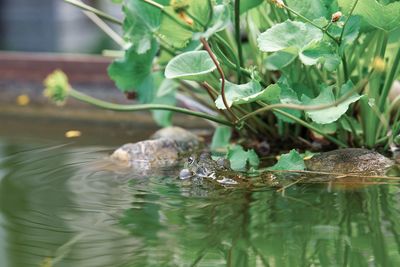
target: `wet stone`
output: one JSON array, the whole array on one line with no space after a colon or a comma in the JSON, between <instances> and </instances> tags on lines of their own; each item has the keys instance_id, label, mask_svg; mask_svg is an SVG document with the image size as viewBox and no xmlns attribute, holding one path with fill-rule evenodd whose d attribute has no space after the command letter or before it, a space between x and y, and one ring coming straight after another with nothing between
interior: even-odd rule
<instances>
[{"instance_id":1,"label":"wet stone","mask_svg":"<svg viewBox=\"0 0 400 267\"><path fill-rule=\"evenodd\" d=\"M126 166L144 170L154 168L175 166L175 165L179 164L184 156L192 152L200 147L202 143L201 139L192 133L179 127L168 127L158 131L152 136L150 140L146 140L134 143L129 143L122 146L113 152L111 159Z\"/></svg>"}]
</instances>

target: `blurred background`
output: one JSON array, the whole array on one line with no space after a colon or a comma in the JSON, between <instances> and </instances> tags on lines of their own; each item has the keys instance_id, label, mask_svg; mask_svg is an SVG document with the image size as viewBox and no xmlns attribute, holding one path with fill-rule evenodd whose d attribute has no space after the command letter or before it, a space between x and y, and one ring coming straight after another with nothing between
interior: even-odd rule
<instances>
[{"instance_id":1,"label":"blurred background","mask_svg":"<svg viewBox=\"0 0 400 267\"><path fill-rule=\"evenodd\" d=\"M10 51L49 52L78 53L86 53L99 54L104 49L116 48L114 44L80 9L61 0L42 0L38 1L26 0L0 0L0 49ZM84 2L118 18L122 18L121 9L119 5L113 3L109 0L85 1Z\"/></svg>"},{"instance_id":2,"label":"blurred background","mask_svg":"<svg viewBox=\"0 0 400 267\"><path fill-rule=\"evenodd\" d=\"M101 56L104 49L121 50L82 10L61 0L0 0L0 139L21 143L23 139L28 143L44 140L52 140L56 142L66 142L66 132L73 130L79 133L79 137L74 140L80 145L110 145L115 146L136 139L144 139L157 128L148 112L138 113L118 113L99 109L71 99L62 107L56 106L43 96L43 81L49 73L57 69L64 71L68 76L70 84L76 89L92 96L112 102L131 103L115 86L108 76L107 67L114 58ZM83 1L83 2L122 20L121 6L109 0ZM109 23L107 24L117 32L121 29ZM142 125L138 130L137 123Z\"/></svg>"},{"instance_id":3,"label":"blurred background","mask_svg":"<svg viewBox=\"0 0 400 267\"><path fill-rule=\"evenodd\" d=\"M116 88L114 82L109 79L106 68L116 58L102 55L103 50L114 51L122 55L121 47L106 34L79 8L61 0L0 0L0 138L43 138L47 140L65 141L64 134L70 130L77 130L80 134L79 142L90 145L108 142L111 145L118 145L134 140L146 139L158 127L152 119L151 112L119 113L99 109L70 98L62 108L55 105L43 96L43 81L53 70L60 69L66 73L72 86L82 92L107 101L131 105L136 100L130 100ZM121 6L110 0L97 0L95 1L80 1L121 20L123 16ZM186 127L199 126L199 120L185 116L184 123ZM121 27L107 22L108 27L112 28L116 33L121 34ZM178 125L183 123L178 114L174 116Z\"/></svg>"}]
</instances>

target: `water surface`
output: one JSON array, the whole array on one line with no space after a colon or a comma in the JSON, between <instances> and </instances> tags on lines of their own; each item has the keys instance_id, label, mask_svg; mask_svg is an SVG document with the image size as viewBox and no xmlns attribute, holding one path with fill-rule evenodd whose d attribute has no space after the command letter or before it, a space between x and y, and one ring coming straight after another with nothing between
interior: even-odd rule
<instances>
[{"instance_id":1,"label":"water surface","mask_svg":"<svg viewBox=\"0 0 400 267\"><path fill-rule=\"evenodd\" d=\"M141 172L123 170L110 163L106 158L112 148L106 147L79 146L57 142L20 142L2 137L0 141L0 266L160 266L400 266L400 202L399 185L387 184L341 190L330 189L325 185L302 184L288 187L283 195L275 189L266 187L254 188L207 189L186 184L177 179L178 170L173 169L148 174L145 178Z\"/></svg>"}]
</instances>

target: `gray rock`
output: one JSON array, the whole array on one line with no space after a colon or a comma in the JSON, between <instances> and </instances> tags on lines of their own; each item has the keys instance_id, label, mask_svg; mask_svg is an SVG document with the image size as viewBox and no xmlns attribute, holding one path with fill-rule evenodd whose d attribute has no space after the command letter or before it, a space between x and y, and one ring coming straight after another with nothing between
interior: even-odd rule
<instances>
[{"instance_id":1,"label":"gray rock","mask_svg":"<svg viewBox=\"0 0 400 267\"><path fill-rule=\"evenodd\" d=\"M151 139L138 142L125 144L113 152L111 158L121 164L138 169L147 170L154 168L173 166L179 164L183 157L197 149L203 144L200 138L194 134L188 131L178 127L168 127L158 131L152 135Z\"/></svg>"},{"instance_id":2,"label":"gray rock","mask_svg":"<svg viewBox=\"0 0 400 267\"><path fill-rule=\"evenodd\" d=\"M309 160L305 161L308 170L337 173L346 173L344 174L353 173L363 175L384 175L388 169L394 165L394 161L374 151L358 148L349 148L345 149L340 149L322 153L314 156Z\"/></svg>"},{"instance_id":3,"label":"gray rock","mask_svg":"<svg viewBox=\"0 0 400 267\"><path fill-rule=\"evenodd\" d=\"M159 130L153 134L150 138L151 139L167 139L174 140L178 146L179 149L183 151L187 151L192 150L198 148L202 145L203 140L193 133L182 128L174 126L170 126L172 127L167 127Z\"/></svg>"}]
</instances>

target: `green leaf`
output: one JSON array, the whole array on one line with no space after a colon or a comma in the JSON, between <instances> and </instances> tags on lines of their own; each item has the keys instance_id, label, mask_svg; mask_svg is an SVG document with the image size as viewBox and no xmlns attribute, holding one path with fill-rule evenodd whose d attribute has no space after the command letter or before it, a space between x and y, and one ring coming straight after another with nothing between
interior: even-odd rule
<instances>
[{"instance_id":1,"label":"green leaf","mask_svg":"<svg viewBox=\"0 0 400 267\"><path fill-rule=\"evenodd\" d=\"M160 26L161 21L162 13L160 9L147 3L143 1L131 0L126 0L123 6L123 10L125 15L124 23L123 27L124 31L124 35L132 44L131 49L136 51L139 55L148 51L147 50L151 49L151 45L153 38L153 32L157 31ZM168 4L169 0L157 0L157 2L163 5Z\"/></svg>"},{"instance_id":2,"label":"green leaf","mask_svg":"<svg viewBox=\"0 0 400 267\"><path fill-rule=\"evenodd\" d=\"M300 22L287 20L287 21L275 25L264 32L258 37L258 45L260 50L264 52L274 52L282 50L293 47L300 51L309 44L314 41L318 41L322 39L323 35L322 31L312 25Z\"/></svg>"},{"instance_id":3,"label":"green leaf","mask_svg":"<svg viewBox=\"0 0 400 267\"><path fill-rule=\"evenodd\" d=\"M230 138L231 138L232 130L230 127L222 126L218 126L220 127L217 127L213 135L211 145L211 150L214 151L218 151L222 149L224 149L224 151L229 144Z\"/></svg>"},{"instance_id":4,"label":"green leaf","mask_svg":"<svg viewBox=\"0 0 400 267\"><path fill-rule=\"evenodd\" d=\"M289 152L289 153L281 155L278 161L274 166L267 168L267 170L305 170L306 167L303 159L299 153L295 150L294 149Z\"/></svg>"},{"instance_id":5,"label":"green leaf","mask_svg":"<svg viewBox=\"0 0 400 267\"><path fill-rule=\"evenodd\" d=\"M244 150L242 146L238 145L233 145L228 148L227 158L230 160L232 169L238 171L245 171L249 165L251 167L257 168L259 164L259 159L257 155L253 149L251 149L247 151Z\"/></svg>"},{"instance_id":6,"label":"green leaf","mask_svg":"<svg viewBox=\"0 0 400 267\"><path fill-rule=\"evenodd\" d=\"M163 40L172 47L177 49L181 49L187 46L192 37L193 33L188 30L183 28L172 19L168 16L163 16L162 20L161 25L158 31L158 38ZM180 20L177 14L173 11L172 7L164 7L164 11L170 14Z\"/></svg>"},{"instance_id":7,"label":"green leaf","mask_svg":"<svg viewBox=\"0 0 400 267\"><path fill-rule=\"evenodd\" d=\"M114 60L114 61L108 68L108 73L110 77L116 84L116 85L122 92L133 91L139 92L139 98L144 102L148 102L151 97L146 97L140 92L144 92L148 96L150 91L148 87L152 83L151 70L153 60L158 50L158 45L153 39L151 49L146 52L142 54L138 54L134 48L132 47L125 51L125 55L124 58Z\"/></svg>"},{"instance_id":8,"label":"green leaf","mask_svg":"<svg viewBox=\"0 0 400 267\"><path fill-rule=\"evenodd\" d=\"M274 92L274 98L270 98L265 100L268 104L276 104L280 103L287 104L300 104L297 94L294 90L290 88L287 80L283 75L276 85L273 85L276 87L272 89L276 92ZM300 118L302 113L298 110L291 109L287 108L282 108L278 110L280 110L284 111L298 118ZM279 113L275 112L274 111L275 116L276 116L281 120L288 123L293 123L294 121L286 117Z\"/></svg>"},{"instance_id":9,"label":"green leaf","mask_svg":"<svg viewBox=\"0 0 400 267\"><path fill-rule=\"evenodd\" d=\"M252 80L245 84L241 84L239 85L228 82L230 81L225 81L225 97L229 108L230 106L235 105L253 102L261 99L265 97L266 90L261 91L261 85L256 80ZM217 108L222 109L226 109L221 94L215 101Z\"/></svg>"},{"instance_id":10,"label":"green leaf","mask_svg":"<svg viewBox=\"0 0 400 267\"><path fill-rule=\"evenodd\" d=\"M365 22L374 27L389 32L396 29L400 27L400 2L393 2L386 5L379 2L375 0L362 0L358 1L357 5L353 13L355 15L360 15ZM338 2L345 14L349 13L353 5L354 1L352 0L338 0Z\"/></svg>"},{"instance_id":11,"label":"green leaf","mask_svg":"<svg viewBox=\"0 0 400 267\"><path fill-rule=\"evenodd\" d=\"M168 79L164 79L161 76L162 81L161 81L156 93L154 100L151 102L154 104L164 104L172 106L176 105L176 91L179 85L175 81ZM172 125L172 118L173 112L165 110L152 110L153 118L158 125L165 127Z\"/></svg>"},{"instance_id":12,"label":"green leaf","mask_svg":"<svg viewBox=\"0 0 400 267\"><path fill-rule=\"evenodd\" d=\"M197 25L199 24L195 21L194 22L194 26L198 26L205 25L208 23L210 12L210 7L208 3L207 2L209 1L195 1L191 0L190 3L188 11L188 13L192 14L199 21L201 25Z\"/></svg>"},{"instance_id":13,"label":"green leaf","mask_svg":"<svg viewBox=\"0 0 400 267\"><path fill-rule=\"evenodd\" d=\"M264 0L241 0L240 5L240 14L242 14L253 8L254 8L263 3Z\"/></svg>"},{"instance_id":14,"label":"green leaf","mask_svg":"<svg viewBox=\"0 0 400 267\"><path fill-rule=\"evenodd\" d=\"M357 121L354 117L348 116L345 114L340 120L339 122L343 129L349 132L353 133L352 127L353 127L357 135L361 135L363 131L361 124Z\"/></svg>"},{"instance_id":15,"label":"green leaf","mask_svg":"<svg viewBox=\"0 0 400 267\"><path fill-rule=\"evenodd\" d=\"M285 67L287 66L295 60L297 56L297 49L293 48L287 48L287 49L276 52L270 55L266 58L266 68L269 70L281 70Z\"/></svg>"},{"instance_id":16,"label":"green leaf","mask_svg":"<svg viewBox=\"0 0 400 267\"><path fill-rule=\"evenodd\" d=\"M170 79L174 79L176 78L188 80L200 80L204 75L209 73L216 69L216 67L209 55L207 51L189 51L181 54L175 57L170 61L166 67L165 72L165 76Z\"/></svg>"},{"instance_id":17,"label":"green leaf","mask_svg":"<svg viewBox=\"0 0 400 267\"><path fill-rule=\"evenodd\" d=\"M352 15L349 19L344 30L343 35L342 44L349 45L350 45L355 41L358 36L360 28L360 20L361 20L359 16L356 16Z\"/></svg>"},{"instance_id":18,"label":"green leaf","mask_svg":"<svg viewBox=\"0 0 400 267\"><path fill-rule=\"evenodd\" d=\"M354 93L343 102L336 106L320 110L314 110L306 111L306 114L315 122L321 124L327 124L336 121L347 111L350 104L355 102L359 100L361 96L357 93ZM302 96L302 103L305 105L318 105L333 104L336 100L331 87L325 86L318 97L311 99L305 95ZM345 84L341 87L340 97L348 93L354 86L350 81Z\"/></svg>"},{"instance_id":19,"label":"green leaf","mask_svg":"<svg viewBox=\"0 0 400 267\"><path fill-rule=\"evenodd\" d=\"M324 68L330 71L335 71L340 63L340 57L336 54L335 49L331 44L325 41L313 41L303 49L299 55L301 61L306 65L314 65L318 63L323 64Z\"/></svg>"},{"instance_id":20,"label":"green leaf","mask_svg":"<svg viewBox=\"0 0 400 267\"><path fill-rule=\"evenodd\" d=\"M302 1L294 0L286 0L286 3L289 7L293 9L307 18L312 20L315 19L322 17L326 17L330 16L328 10L323 1L319 0L300 0Z\"/></svg>"},{"instance_id":21,"label":"green leaf","mask_svg":"<svg viewBox=\"0 0 400 267\"><path fill-rule=\"evenodd\" d=\"M214 34L225 29L227 26L231 24L231 12L230 8L228 4L220 4L222 5L218 5L214 6L213 11L213 16L211 20L211 22L208 28L207 28L205 32L194 34L193 40L194 39L198 40L202 37L206 39L210 37Z\"/></svg>"},{"instance_id":22,"label":"green leaf","mask_svg":"<svg viewBox=\"0 0 400 267\"><path fill-rule=\"evenodd\" d=\"M313 122L310 124L322 132L326 134L332 134L336 133L337 129L337 123L335 122L327 124L320 124Z\"/></svg>"}]
</instances>

